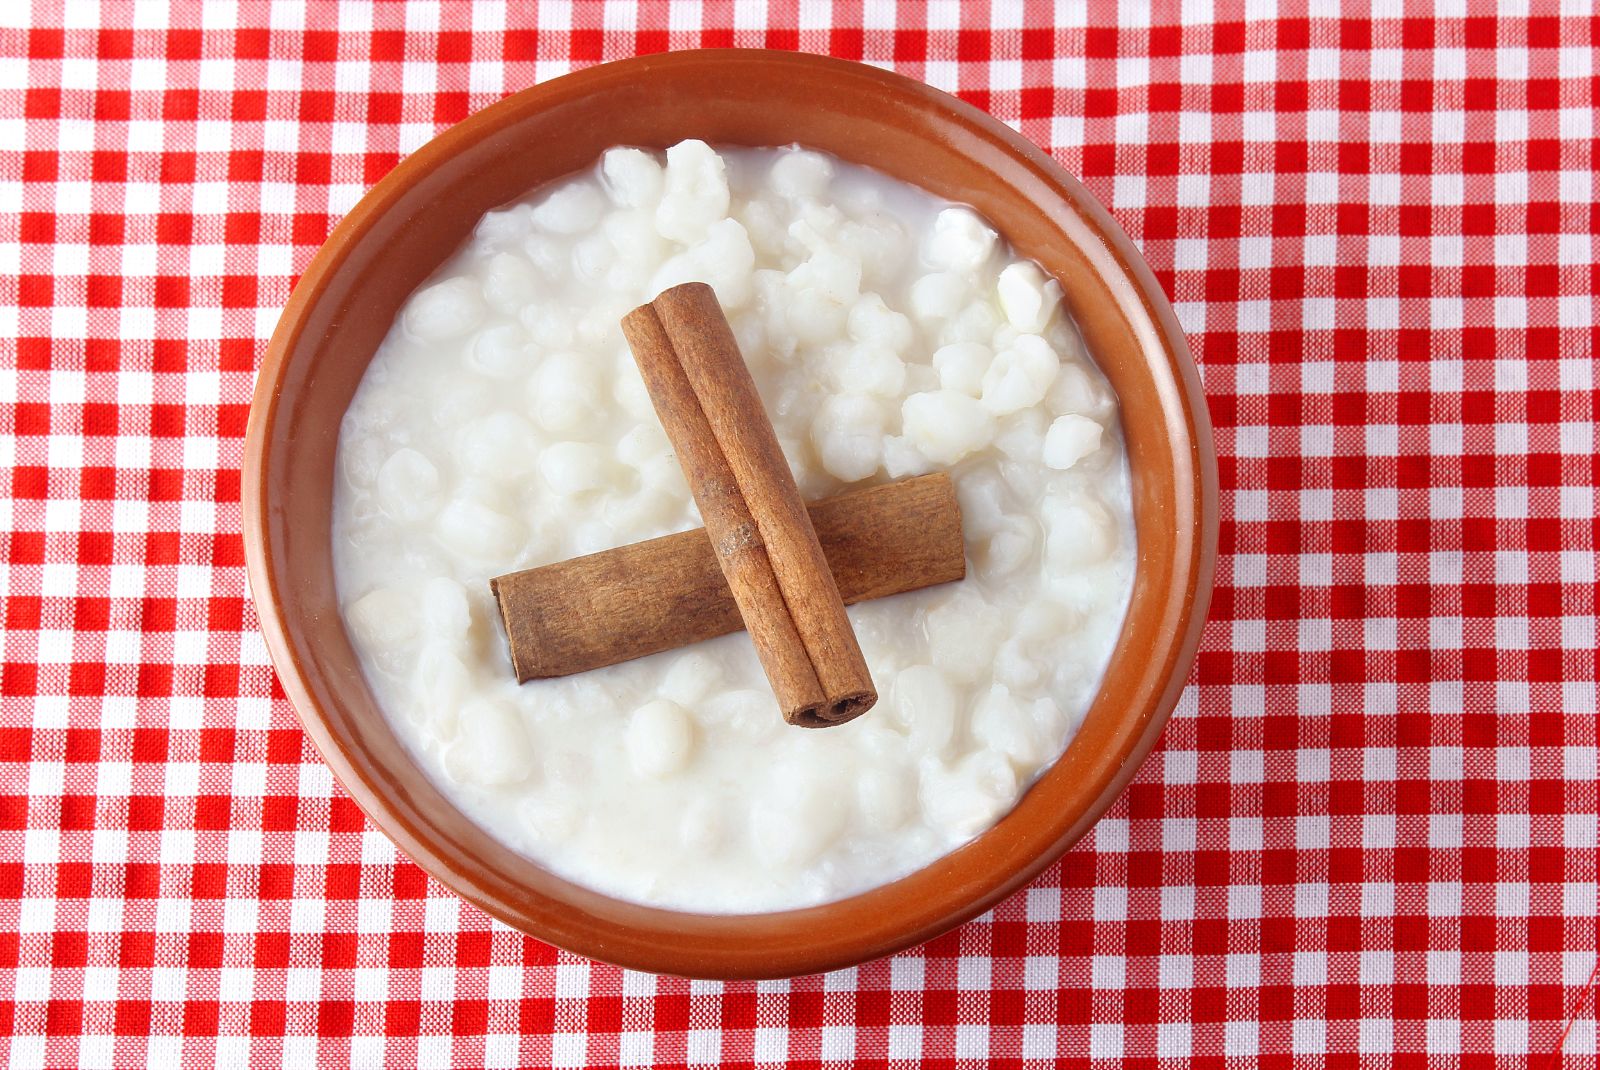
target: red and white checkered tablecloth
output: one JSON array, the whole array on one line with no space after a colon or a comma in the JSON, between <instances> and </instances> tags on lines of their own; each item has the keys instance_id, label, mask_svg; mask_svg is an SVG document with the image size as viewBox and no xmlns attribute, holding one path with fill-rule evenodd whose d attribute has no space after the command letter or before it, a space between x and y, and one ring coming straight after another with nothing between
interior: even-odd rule
<instances>
[{"instance_id":1,"label":"red and white checkered tablecloth","mask_svg":"<svg viewBox=\"0 0 1600 1070\"><path fill-rule=\"evenodd\" d=\"M0 1059L12 1067L686 1065L1077 1065L1594 1067L1597 926L1596 421L1597 45L1600 23L1573 0L1510 16L1463 0L1354 7L1342 18L1251 2L1051 4L392 2L2 2L0 12ZM1218 430L1223 518L1216 598L1192 685L1136 784L1061 865L987 916L916 951L825 977L761 984L690 983L594 966L492 923L407 863L331 780L274 683L241 567L239 462L254 369L297 272L361 192L436 131L513 90L602 59L699 44L797 48L868 60L950 90L1010 122L1088 182L1144 250L1191 337ZM1549 1058L1570 1018L1563 1064Z\"/></svg>"}]
</instances>

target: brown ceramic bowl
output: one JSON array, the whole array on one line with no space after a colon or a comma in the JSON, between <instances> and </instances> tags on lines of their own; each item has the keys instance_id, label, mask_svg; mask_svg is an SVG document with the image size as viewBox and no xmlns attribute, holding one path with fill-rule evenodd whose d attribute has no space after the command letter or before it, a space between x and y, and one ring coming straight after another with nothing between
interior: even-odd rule
<instances>
[{"instance_id":1,"label":"brown ceramic bowl","mask_svg":"<svg viewBox=\"0 0 1600 1070\"><path fill-rule=\"evenodd\" d=\"M1127 783L1155 742L1185 682L1209 601L1217 531L1215 458L1202 392L1175 317L1144 261L1106 211L1045 154L989 116L933 88L862 65L799 54L719 49L661 55L606 64L550 81L499 102L438 136L380 181L337 227L300 280L268 347L252 407L244 465L244 527L249 575L266 641L288 697L337 777L371 819L430 874L505 923L572 952L637 969L707 978L780 977L849 966L922 942L974 916L1029 882L1081 837ZM871 167L977 209L1059 280L1089 350L1119 395L1133 480L1139 558L1130 608L1101 690L1071 746L1000 823L968 845L895 883L831 904L794 911L743 916L692 915L624 903L562 880L497 842L465 817L421 772L374 702L336 608L329 536L333 466L341 415L402 301L466 238L482 213L592 163L610 145L665 147L689 137L730 145L773 146L798 142Z\"/></svg>"}]
</instances>

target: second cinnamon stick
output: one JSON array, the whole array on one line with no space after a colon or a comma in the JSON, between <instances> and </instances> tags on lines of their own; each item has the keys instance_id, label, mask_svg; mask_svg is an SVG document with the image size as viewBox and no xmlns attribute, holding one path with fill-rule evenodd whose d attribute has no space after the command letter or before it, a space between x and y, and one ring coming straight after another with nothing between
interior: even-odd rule
<instances>
[{"instance_id":1,"label":"second cinnamon stick","mask_svg":"<svg viewBox=\"0 0 1600 1070\"><path fill-rule=\"evenodd\" d=\"M665 536L494 578L491 584L505 627L512 664L519 682L579 673L684 646L740 630L744 624L704 528ZM937 473L858 490L808 505L810 516L845 603L862 602L959 580L966 574L961 515L953 484L945 473Z\"/></svg>"},{"instance_id":2,"label":"second cinnamon stick","mask_svg":"<svg viewBox=\"0 0 1600 1070\"><path fill-rule=\"evenodd\" d=\"M717 557L787 722L815 728L849 721L873 706L878 698L839 593L793 477L730 328L710 286L690 282L667 290L623 319L622 326L656 410L683 467Z\"/></svg>"}]
</instances>

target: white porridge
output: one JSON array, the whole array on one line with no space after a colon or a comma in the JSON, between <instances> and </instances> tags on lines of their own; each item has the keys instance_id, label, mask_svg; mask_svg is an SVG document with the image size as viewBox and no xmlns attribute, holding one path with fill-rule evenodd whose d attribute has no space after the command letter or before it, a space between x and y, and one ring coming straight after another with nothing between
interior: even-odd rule
<instances>
[{"instance_id":1,"label":"white porridge","mask_svg":"<svg viewBox=\"0 0 1600 1070\"><path fill-rule=\"evenodd\" d=\"M877 173L804 150L722 150L691 140L660 155L615 148L594 169L485 216L468 243L407 301L356 392L340 432L333 535L339 604L372 688L423 768L467 814L502 840L562 876L624 899L704 912L752 912L812 905L886 883L936 859L993 825L1073 737L1108 661L1129 600L1135 560L1128 473L1114 398L1059 304L1059 289L974 214ZM969 573L961 582L854 606L848 611L882 699L866 717L816 731L786 726L745 633L575 676L516 684L488 581L495 576L698 526L699 516L618 326L622 316L666 287L692 279L711 283L725 309L806 498L939 469L951 473L962 505Z\"/></svg>"}]
</instances>

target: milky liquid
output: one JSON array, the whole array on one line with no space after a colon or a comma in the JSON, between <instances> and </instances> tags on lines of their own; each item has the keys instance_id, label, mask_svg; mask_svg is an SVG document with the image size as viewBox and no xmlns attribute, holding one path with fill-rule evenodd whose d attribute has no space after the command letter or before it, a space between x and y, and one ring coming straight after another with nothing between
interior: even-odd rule
<instances>
[{"instance_id":1,"label":"milky liquid","mask_svg":"<svg viewBox=\"0 0 1600 1070\"><path fill-rule=\"evenodd\" d=\"M1070 742L1096 690L1128 605L1135 560L1128 471L1114 398L1059 304L1059 288L972 214L880 174L803 150L722 150L689 141L660 156L612 149L595 169L485 216L466 245L409 299L363 378L340 431L333 537L339 606L378 700L428 776L469 816L510 846L566 878L628 900L696 912L753 912L813 905L891 881L935 860L993 825ZM618 328L620 317L664 288L694 278L714 285L807 499L941 468L954 478L963 509L969 575L964 581L849 608L881 700L850 725L814 731L786 726L744 633L573 677L516 684L488 581L494 576L698 526L699 516Z\"/></svg>"}]
</instances>

